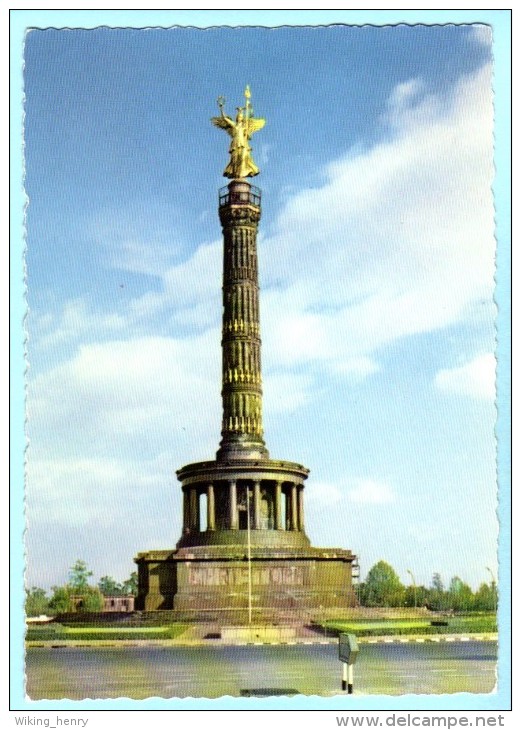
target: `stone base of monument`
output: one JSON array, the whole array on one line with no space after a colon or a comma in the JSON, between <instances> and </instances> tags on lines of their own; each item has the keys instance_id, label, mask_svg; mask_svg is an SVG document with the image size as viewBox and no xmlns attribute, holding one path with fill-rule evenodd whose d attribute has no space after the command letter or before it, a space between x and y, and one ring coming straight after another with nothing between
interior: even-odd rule
<instances>
[{"instance_id":1,"label":"stone base of monument","mask_svg":"<svg viewBox=\"0 0 521 730\"><path fill-rule=\"evenodd\" d=\"M290 622L292 618L309 620L333 609L346 609L357 605L352 583L352 566L355 556L348 550L328 548L309 548L294 550L282 548L251 547L249 559L245 545L199 546L171 551L151 551L137 555L139 586L136 609L145 611L174 610L180 619L199 621L209 620L232 624L286 620Z\"/></svg>"},{"instance_id":2,"label":"stone base of monument","mask_svg":"<svg viewBox=\"0 0 521 730\"><path fill-rule=\"evenodd\" d=\"M295 638L296 634L296 628L292 626L275 626L254 625L250 626L223 626L220 630L221 638L224 643L229 641L253 643L260 642L278 642L289 641Z\"/></svg>"}]
</instances>

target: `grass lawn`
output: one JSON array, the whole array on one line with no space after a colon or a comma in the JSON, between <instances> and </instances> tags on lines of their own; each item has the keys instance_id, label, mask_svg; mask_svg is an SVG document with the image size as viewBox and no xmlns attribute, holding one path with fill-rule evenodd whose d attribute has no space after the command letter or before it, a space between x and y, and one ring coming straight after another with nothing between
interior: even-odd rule
<instances>
[{"instance_id":1,"label":"grass lawn","mask_svg":"<svg viewBox=\"0 0 521 730\"><path fill-rule=\"evenodd\" d=\"M317 623L323 630L336 634L342 632L353 633L359 636L431 634L476 633L497 633L497 623L495 614L480 614L478 615L444 616L421 619L356 620L342 619L330 620ZM435 625L442 622L447 625Z\"/></svg>"},{"instance_id":2,"label":"grass lawn","mask_svg":"<svg viewBox=\"0 0 521 730\"><path fill-rule=\"evenodd\" d=\"M114 626L106 627L97 625L93 626L76 626L70 627L59 624L53 624L45 626L28 627L26 637L27 641L107 640L132 640L173 639L184 633L188 629L188 624L173 624L161 627L122 627Z\"/></svg>"}]
</instances>

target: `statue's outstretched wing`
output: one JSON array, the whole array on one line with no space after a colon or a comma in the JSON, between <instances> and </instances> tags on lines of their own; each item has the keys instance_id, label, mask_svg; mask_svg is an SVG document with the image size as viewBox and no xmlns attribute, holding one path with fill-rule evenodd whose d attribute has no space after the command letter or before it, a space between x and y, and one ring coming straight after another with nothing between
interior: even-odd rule
<instances>
[{"instance_id":1,"label":"statue's outstretched wing","mask_svg":"<svg viewBox=\"0 0 521 730\"><path fill-rule=\"evenodd\" d=\"M263 118L249 118L247 121L247 136L250 138L252 134L261 129L265 126L266 120Z\"/></svg>"},{"instance_id":2,"label":"statue's outstretched wing","mask_svg":"<svg viewBox=\"0 0 521 730\"><path fill-rule=\"evenodd\" d=\"M216 126L220 128L225 130L231 136L233 136L234 125L231 119L228 117L219 116L221 117L215 117L211 118L211 122Z\"/></svg>"}]
</instances>

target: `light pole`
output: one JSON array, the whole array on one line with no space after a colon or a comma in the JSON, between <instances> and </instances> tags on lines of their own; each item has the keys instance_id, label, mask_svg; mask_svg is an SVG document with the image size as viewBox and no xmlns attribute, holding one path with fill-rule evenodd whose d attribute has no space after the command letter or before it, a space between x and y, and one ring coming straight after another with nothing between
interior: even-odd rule
<instances>
[{"instance_id":1,"label":"light pole","mask_svg":"<svg viewBox=\"0 0 521 730\"><path fill-rule=\"evenodd\" d=\"M252 622L252 584L251 561L251 543L250 520L250 495L249 486L246 486L247 508L247 539L248 561L248 621L250 626Z\"/></svg>"},{"instance_id":2,"label":"light pole","mask_svg":"<svg viewBox=\"0 0 521 730\"><path fill-rule=\"evenodd\" d=\"M414 596L414 607L416 610L417 606L417 591L415 578L411 570L407 568L407 572L411 577L413 586Z\"/></svg>"},{"instance_id":3,"label":"light pole","mask_svg":"<svg viewBox=\"0 0 521 730\"><path fill-rule=\"evenodd\" d=\"M354 586L355 594L356 601L358 606L360 606L360 553L356 557L355 561L352 566L352 578L355 584Z\"/></svg>"},{"instance_id":4,"label":"light pole","mask_svg":"<svg viewBox=\"0 0 521 730\"><path fill-rule=\"evenodd\" d=\"M491 569L487 566L486 565L486 570L490 573L491 577L491 586L493 594L494 608L494 612L497 612L497 585L494 574Z\"/></svg>"}]
</instances>

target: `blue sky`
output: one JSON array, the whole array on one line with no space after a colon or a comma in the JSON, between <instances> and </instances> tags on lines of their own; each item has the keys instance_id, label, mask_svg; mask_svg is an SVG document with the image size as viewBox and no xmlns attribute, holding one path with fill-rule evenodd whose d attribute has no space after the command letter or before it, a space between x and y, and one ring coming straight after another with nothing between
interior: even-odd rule
<instances>
[{"instance_id":1,"label":"blue sky","mask_svg":"<svg viewBox=\"0 0 521 730\"><path fill-rule=\"evenodd\" d=\"M181 494L173 472L185 463L214 456L220 437L220 315L221 241L216 191L227 182L221 175L227 160L227 137L209 123L221 93L232 111L249 83L255 112L268 122L252 141L264 200L259 241L265 437L272 456L302 462L312 470L306 489L307 531L314 545L346 547L360 555L362 575L380 558L392 563L406 583L409 568L420 584L439 571L447 584L454 574L476 587L497 572L494 373L494 236L491 36L486 26L323 27L30 31L25 46L25 152L27 208L28 391L27 396L27 583L46 587L66 579L68 567L81 556L97 574L127 578L138 550L173 547L180 535Z\"/></svg>"}]
</instances>

